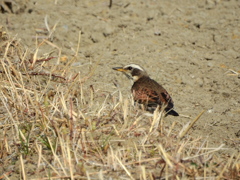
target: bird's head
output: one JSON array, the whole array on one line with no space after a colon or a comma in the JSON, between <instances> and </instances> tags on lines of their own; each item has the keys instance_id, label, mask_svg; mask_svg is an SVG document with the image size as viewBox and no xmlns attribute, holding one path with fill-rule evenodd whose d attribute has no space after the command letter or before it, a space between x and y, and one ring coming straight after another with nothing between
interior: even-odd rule
<instances>
[{"instance_id":1,"label":"bird's head","mask_svg":"<svg viewBox=\"0 0 240 180\"><path fill-rule=\"evenodd\" d=\"M114 67L113 69L117 71L123 72L128 78L133 79L134 83L135 82L139 79L144 76L148 76L147 72L140 66L135 64L130 64L128 65L127 65L123 67Z\"/></svg>"}]
</instances>

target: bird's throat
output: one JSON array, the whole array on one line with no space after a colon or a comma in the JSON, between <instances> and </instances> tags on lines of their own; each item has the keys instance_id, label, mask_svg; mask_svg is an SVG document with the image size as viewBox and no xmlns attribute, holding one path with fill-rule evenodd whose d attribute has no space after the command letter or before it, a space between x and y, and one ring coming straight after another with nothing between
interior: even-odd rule
<instances>
[{"instance_id":1,"label":"bird's throat","mask_svg":"<svg viewBox=\"0 0 240 180\"><path fill-rule=\"evenodd\" d=\"M134 76L132 77L134 82L138 81L141 77L137 76Z\"/></svg>"}]
</instances>

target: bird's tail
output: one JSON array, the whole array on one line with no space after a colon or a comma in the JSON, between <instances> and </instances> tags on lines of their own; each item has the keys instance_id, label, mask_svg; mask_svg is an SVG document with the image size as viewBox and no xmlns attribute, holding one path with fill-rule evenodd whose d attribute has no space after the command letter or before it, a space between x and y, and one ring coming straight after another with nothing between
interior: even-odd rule
<instances>
[{"instance_id":1,"label":"bird's tail","mask_svg":"<svg viewBox=\"0 0 240 180\"><path fill-rule=\"evenodd\" d=\"M171 109L165 109L167 113L167 115L179 116L179 115L175 110Z\"/></svg>"}]
</instances>

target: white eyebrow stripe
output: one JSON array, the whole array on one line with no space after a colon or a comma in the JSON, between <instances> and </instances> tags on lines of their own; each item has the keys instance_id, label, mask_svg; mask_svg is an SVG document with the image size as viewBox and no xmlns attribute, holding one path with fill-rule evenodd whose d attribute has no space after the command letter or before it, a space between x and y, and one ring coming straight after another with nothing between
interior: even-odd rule
<instances>
[{"instance_id":1,"label":"white eyebrow stripe","mask_svg":"<svg viewBox=\"0 0 240 180\"><path fill-rule=\"evenodd\" d=\"M139 65L133 64L128 64L130 65L126 65L124 68L131 66L132 67L140 70L145 72L145 70L141 67Z\"/></svg>"}]
</instances>

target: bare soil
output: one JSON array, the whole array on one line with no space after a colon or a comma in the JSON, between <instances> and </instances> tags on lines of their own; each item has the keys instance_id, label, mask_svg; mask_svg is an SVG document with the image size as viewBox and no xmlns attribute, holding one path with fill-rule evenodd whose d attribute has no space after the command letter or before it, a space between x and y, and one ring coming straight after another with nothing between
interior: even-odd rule
<instances>
[{"instance_id":1,"label":"bare soil","mask_svg":"<svg viewBox=\"0 0 240 180\"><path fill-rule=\"evenodd\" d=\"M72 0L39 0L12 1L11 6L5 4L5 0L0 0L1 11L0 16L0 26L4 27L8 33L21 39L21 43L33 53L39 47L38 56L45 56L46 53L68 59L75 55L79 38L81 32L80 47L78 57L81 74L86 74L90 64L98 64L97 68L86 86L92 85L95 90L113 92L117 90L114 83L120 87L124 97L129 97L131 82L120 73L113 71L112 67L121 66L133 63L139 64L145 68L152 78L161 84L169 91L175 103L175 110L180 114L194 119L201 111L206 110L202 116L192 128L191 135L203 137L207 137L211 146L216 147L222 144L231 151L240 151L240 29L240 0L186 0L182 1L174 0L165 1L145 0L113 0L111 9L108 0L86 0L82 1ZM190 120L189 118L167 116L166 120L170 124L174 121L184 124ZM48 36L53 44L57 45L56 48L41 45L38 43ZM56 54L60 47L62 54ZM48 24L50 33L47 29L46 24Z\"/></svg>"}]
</instances>

